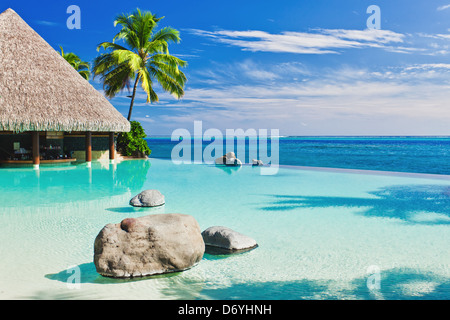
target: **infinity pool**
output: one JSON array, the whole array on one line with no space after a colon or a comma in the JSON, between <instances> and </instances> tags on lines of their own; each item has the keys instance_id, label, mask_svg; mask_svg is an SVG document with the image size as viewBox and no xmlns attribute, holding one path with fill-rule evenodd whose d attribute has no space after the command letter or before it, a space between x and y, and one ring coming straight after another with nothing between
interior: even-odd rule
<instances>
[{"instance_id":1,"label":"infinity pool","mask_svg":"<svg viewBox=\"0 0 450 320\"><path fill-rule=\"evenodd\" d=\"M385 175L366 172L344 172L336 170L316 170L301 168L281 168L275 176L260 176L260 169L246 166L239 169L223 168L206 165L174 165L170 160L128 160L115 165L95 162L90 170L84 164L68 167L43 167L39 172L28 169L0 169L0 299L316 299L450 299L450 176ZM117 223L125 218L162 213L183 213L195 216L202 230L215 225L226 226L256 239L260 247L247 253L231 256L206 255L197 266L182 273L136 280L117 280L104 278L96 273L93 261L93 243L98 233L107 223ZM128 205L130 198L144 189L158 189L166 196L166 206L154 209L135 209ZM70 279L74 269L81 271L80 285L76 286ZM377 279L378 287L367 286L371 279Z\"/></svg>"}]
</instances>

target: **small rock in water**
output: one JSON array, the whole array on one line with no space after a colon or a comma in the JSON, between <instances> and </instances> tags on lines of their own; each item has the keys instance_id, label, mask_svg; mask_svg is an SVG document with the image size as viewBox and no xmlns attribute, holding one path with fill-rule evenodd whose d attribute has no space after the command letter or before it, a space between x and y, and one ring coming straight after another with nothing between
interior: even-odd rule
<instances>
[{"instance_id":1,"label":"small rock in water","mask_svg":"<svg viewBox=\"0 0 450 320\"><path fill-rule=\"evenodd\" d=\"M131 199L129 204L135 207L154 207L161 206L165 204L165 197L157 190L145 190Z\"/></svg>"},{"instance_id":2,"label":"small rock in water","mask_svg":"<svg viewBox=\"0 0 450 320\"><path fill-rule=\"evenodd\" d=\"M252 165L255 166L262 166L264 165L262 161L261 160L253 159L252 161Z\"/></svg>"},{"instance_id":3,"label":"small rock in water","mask_svg":"<svg viewBox=\"0 0 450 320\"><path fill-rule=\"evenodd\" d=\"M221 226L215 226L209 228L202 232L202 236L206 246L206 252L213 254L221 254L238 253L248 251L253 249L258 246L257 242L253 239L247 236L237 232L229 228Z\"/></svg>"},{"instance_id":4,"label":"small rock in water","mask_svg":"<svg viewBox=\"0 0 450 320\"><path fill-rule=\"evenodd\" d=\"M238 159L237 160L236 156L234 152L230 152L225 155L221 157L216 159L215 162L216 165L239 166L242 166L242 162Z\"/></svg>"}]
</instances>

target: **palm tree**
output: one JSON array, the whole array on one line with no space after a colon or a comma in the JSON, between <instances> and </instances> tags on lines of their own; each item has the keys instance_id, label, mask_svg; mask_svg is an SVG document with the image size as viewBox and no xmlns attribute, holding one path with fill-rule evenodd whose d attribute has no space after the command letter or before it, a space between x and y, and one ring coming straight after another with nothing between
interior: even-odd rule
<instances>
[{"instance_id":1,"label":"palm tree","mask_svg":"<svg viewBox=\"0 0 450 320\"><path fill-rule=\"evenodd\" d=\"M89 80L91 74L90 70L90 66L88 62L85 62L80 59L76 54L72 53L64 53L64 49L60 46L61 54L62 57L81 75L84 79Z\"/></svg>"},{"instance_id":2,"label":"palm tree","mask_svg":"<svg viewBox=\"0 0 450 320\"><path fill-rule=\"evenodd\" d=\"M184 86L186 82L186 77L179 67L187 67L187 62L169 54L168 43L172 42L176 43L180 42L179 32L171 27L165 27L155 32L158 23L163 17L159 18L150 12L142 12L138 9L131 14L122 14L117 17L114 23L115 26L120 25L121 29L113 39L113 42L103 42L97 47L98 52L102 47L106 52L95 58L93 70L94 76L100 75L103 83L106 96L112 98L126 87L130 89L130 81L134 80L133 91L131 97L128 119L130 122L137 89L139 82L147 96L147 103L158 102L159 98L154 89L154 81L160 84L164 91L168 92L180 100L184 95ZM123 40L125 47L115 43L116 40Z\"/></svg>"}]
</instances>

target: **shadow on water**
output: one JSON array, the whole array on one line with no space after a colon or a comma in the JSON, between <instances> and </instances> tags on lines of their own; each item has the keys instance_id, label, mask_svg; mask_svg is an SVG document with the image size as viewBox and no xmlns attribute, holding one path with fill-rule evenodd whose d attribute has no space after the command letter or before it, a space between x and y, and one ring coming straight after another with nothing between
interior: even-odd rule
<instances>
[{"instance_id":1,"label":"shadow on water","mask_svg":"<svg viewBox=\"0 0 450 320\"><path fill-rule=\"evenodd\" d=\"M96 271L94 263L79 264L80 284L130 284L142 281L160 281L157 286L162 294L169 299L187 299L250 300L324 300L347 299L380 300L447 300L450 296L450 278L428 272L421 272L414 269L398 269L382 270L380 274L379 289L369 289L368 284L369 276L356 279L352 281L343 283L335 280L309 280L305 279L292 281L277 281L234 283L226 286L222 285L218 286L212 281L207 281L202 277L183 276L182 273L174 273L141 278L127 279L114 279L101 276ZM48 279L68 283L73 283L70 277L74 274L72 270L68 269L55 274L49 274L44 277ZM89 298L89 293L82 293L78 296L72 294L73 290L64 290L59 293L60 297L55 296L55 292L51 294L52 298L84 299ZM43 292L33 298L38 299L50 294Z\"/></svg>"},{"instance_id":2,"label":"shadow on water","mask_svg":"<svg viewBox=\"0 0 450 320\"><path fill-rule=\"evenodd\" d=\"M96 268L94 262L81 264L72 268L67 269L55 274L48 274L44 276L48 279L58 281L66 283L74 283L75 280L81 284L85 283L98 284L117 284L130 283L148 280L153 279L168 278L176 276L181 272L170 273L161 275L156 275L152 276L135 278L125 279L111 278L102 276L96 272ZM75 276L80 276L76 279Z\"/></svg>"},{"instance_id":3,"label":"shadow on water","mask_svg":"<svg viewBox=\"0 0 450 320\"><path fill-rule=\"evenodd\" d=\"M357 208L365 208L358 213L368 217L383 217L400 219L406 222L432 225L437 224L450 224L450 186L446 185L404 185L385 188L368 193L377 197L376 198L340 197L288 195L270 195L270 197L277 199L261 209L267 211L287 211L302 208L350 207ZM423 218L416 215L424 212Z\"/></svg>"},{"instance_id":4,"label":"shadow on water","mask_svg":"<svg viewBox=\"0 0 450 320\"><path fill-rule=\"evenodd\" d=\"M165 206L163 205L164 206L152 207L135 207L131 206L123 207L118 207L108 208L105 210L112 212L118 213L122 213L149 214L160 214L165 213Z\"/></svg>"},{"instance_id":5,"label":"shadow on water","mask_svg":"<svg viewBox=\"0 0 450 320\"><path fill-rule=\"evenodd\" d=\"M413 269L405 269L397 268L385 271L381 271L381 279L379 289L370 290L367 285L367 278L354 280L353 284L357 287L355 291L359 293L359 298L364 299L407 300L448 300L450 296L450 278L441 276L428 272L423 273Z\"/></svg>"},{"instance_id":6,"label":"shadow on water","mask_svg":"<svg viewBox=\"0 0 450 320\"><path fill-rule=\"evenodd\" d=\"M43 290L35 293L30 299L63 300L68 299L99 299L99 295L110 300L109 294L119 294L124 291L118 291L114 292L112 287L108 292L99 293L95 291L77 290L71 290L70 286L79 284L81 289L84 284L108 285L123 284L127 285L129 289L134 289L133 285L139 283L141 287L140 295L131 297L122 297L118 298L147 299L146 288L150 291L154 290L160 293L167 299L173 299L194 300L199 296L199 292L204 288L205 282L195 277L194 278L183 275L189 271L171 273L128 279L117 279L104 277L97 273L94 263L86 263L67 269L55 274L46 274L45 278L67 284L67 288L63 288L49 291ZM76 270L79 277L75 283L74 276Z\"/></svg>"},{"instance_id":7,"label":"shadow on water","mask_svg":"<svg viewBox=\"0 0 450 320\"><path fill-rule=\"evenodd\" d=\"M426 274L418 273L413 270L406 269L393 269L391 270L381 271L380 278L379 289L369 289L367 284L368 278L359 278L351 282L350 286L341 286L340 290L335 281L329 280L317 281L319 280L309 280L254 282L233 284L227 287L215 288L207 288L201 291L201 296L208 299L235 300L337 300L341 299L364 300L447 300L450 295L450 279L433 274Z\"/></svg>"},{"instance_id":8,"label":"shadow on water","mask_svg":"<svg viewBox=\"0 0 450 320\"><path fill-rule=\"evenodd\" d=\"M210 288L204 289L200 294L208 299L221 300L291 300L312 299L316 295L320 296L326 292L328 287L325 283L321 284L315 281L305 280L300 280L296 281L282 281L254 282L233 284L227 287L215 288Z\"/></svg>"}]
</instances>

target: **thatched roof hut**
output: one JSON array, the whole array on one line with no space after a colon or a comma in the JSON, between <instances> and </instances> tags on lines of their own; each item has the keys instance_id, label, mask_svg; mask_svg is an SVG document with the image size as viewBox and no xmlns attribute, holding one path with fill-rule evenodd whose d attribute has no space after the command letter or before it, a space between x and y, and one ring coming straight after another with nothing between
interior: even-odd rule
<instances>
[{"instance_id":1,"label":"thatched roof hut","mask_svg":"<svg viewBox=\"0 0 450 320\"><path fill-rule=\"evenodd\" d=\"M0 131L24 132L29 131L60 131L71 132L76 131L89 132L126 132L130 130L130 124L109 102L106 98L85 80L78 73L71 65L42 38L11 8L0 14Z\"/></svg>"}]
</instances>

